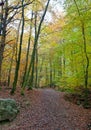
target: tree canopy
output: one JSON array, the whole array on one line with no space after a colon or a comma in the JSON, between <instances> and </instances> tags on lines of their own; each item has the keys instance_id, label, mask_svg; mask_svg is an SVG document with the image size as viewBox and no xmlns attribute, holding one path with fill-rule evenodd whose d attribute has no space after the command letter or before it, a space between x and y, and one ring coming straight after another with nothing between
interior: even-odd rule
<instances>
[{"instance_id":1,"label":"tree canopy","mask_svg":"<svg viewBox=\"0 0 91 130\"><path fill-rule=\"evenodd\" d=\"M25 94L24 93L25 88L31 89L34 87L38 88L39 87L45 87L49 86L52 87L56 87L62 90L72 90L80 86L86 89L86 96L88 88L91 86L91 59L90 61L91 53L91 24L90 26L91 20L91 2L86 0L66 0L62 1L48 0L24 0L18 1L20 0L14 1L8 0L2 1L0 3L0 84L1 86L5 85L11 87L12 87L11 93L14 93L16 89L16 85L21 87L21 94ZM58 10L62 5L62 11ZM56 9L54 8L58 5Z\"/></svg>"}]
</instances>

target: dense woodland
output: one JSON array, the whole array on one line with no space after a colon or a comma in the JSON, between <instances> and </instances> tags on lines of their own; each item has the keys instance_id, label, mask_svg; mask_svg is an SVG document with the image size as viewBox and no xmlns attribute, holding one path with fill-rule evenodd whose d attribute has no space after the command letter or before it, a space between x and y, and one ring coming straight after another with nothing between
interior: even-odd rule
<instances>
[{"instance_id":1,"label":"dense woodland","mask_svg":"<svg viewBox=\"0 0 91 130\"><path fill-rule=\"evenodd\" d=\"M91 26L91 4L90 0L66 0L62 1L60 0L56 1L50 0L16 0L1 0L0 5L0 83L0 87L6 86L12 88L11 93L14 93L17 88L21 86L21 94L23 94L26 87L29 89L41 87L57 87L58 89L71 91L75 88L77 88L80 86L86 89L85 91L87 96L88 89L91 85ZM57 4L63 7L63 11L61 12L55 10Z\"/></svg>"}]
</instances>

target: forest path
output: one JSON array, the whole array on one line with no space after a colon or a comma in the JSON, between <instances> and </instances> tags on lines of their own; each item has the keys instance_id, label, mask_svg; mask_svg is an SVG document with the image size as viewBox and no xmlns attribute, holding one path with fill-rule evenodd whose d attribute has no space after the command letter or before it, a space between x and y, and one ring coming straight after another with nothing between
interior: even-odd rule
<instances>
[{"instance_id":1,"label":"forest path","mask_svg":"<svg viewBox=\"0 0 91 130\"><path fill-rule=\"evenodd\" d=\"M36 90L36 89L30 92L28 91L26 95L22 98L23 97L17 99L17 98L19 95L12 97L16 99L19 104L20 102L20 108L21 106L20 112L17 117L14 121L8 124L2 125L0 130L87 130L87 121L88 115L89 110L84 109L80 106L75 105L70 103L70 102L65 101L63 97L64 95L64 93L62 92L58 92L52 89L40 89ZM91 110L90 112L89 114L91 114Z\"/></svg>"}]
</instances>

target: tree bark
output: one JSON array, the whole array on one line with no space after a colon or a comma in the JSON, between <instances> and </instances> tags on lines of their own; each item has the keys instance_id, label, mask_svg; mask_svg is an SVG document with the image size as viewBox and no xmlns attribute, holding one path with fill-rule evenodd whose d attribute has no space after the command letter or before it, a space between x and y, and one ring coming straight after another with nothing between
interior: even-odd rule
<instances>
[{"instance_id":1,"label":"tree bark","mask_svg":"<svg viewBox=\"0 0 91 130\"><path fill-rule=\"evenodd\" d=\"M5 5L5 12L2 4L1 9L0 23L0 85L1 83L2 71L2 67L3 57L5 45L6 35L6 28L7 24L6 23L8 15L8 8L7 10L8 4L8 0L6 0Z\"/></svg>"},{"instance_id":2,"label":"tree bark","mask_svg":"<svg viewBox=\"0 0 91 130\"><path fill-rule=\"evenodd\" d=\"M26 76L24 84L24 86L26 86L29 80L33 78L30 78L29 75L32 67L33 68L34 68L35 58L36 50L38 43L38 41L41 29L42 24L47 11L50 0L48 0L47 3L47 5L46 6L43 14L39 24L37 34L35 36L34 45L32 54L30 63ZM31 89L31 84L30 87ZM32 69L32 71L33 71L33 70ZM32 73L32 75L33 75L33 74Z\"/></svg>"},{"instance_id":3,"label":"tree bark","mask_svg":"<svg viewBox=\"0 0 91 130\"><path fill-rule=\"evenodd\" d=\"M11 91L11 95L12 94L15 92L18 79L18 73L20 65L21 55L22 43L24 30L24 4L23 6L24 0L22 0L22 29L20 39L20 44L19 49L18 60L16 66L14 79L13 86Z\"/></svg>"},{"instance_id":4,"label":"tree bark","mask_svg":"<svg viewBox=\"0 0 91 130\"><path fill-rule=\"evenodd\" d=\"M86 60L85 71L85 76L84 74L85 82L84 84L85 88L85 103L87 104L88 90L88 74L89 62L89 58L87 52L87 47L86 43L87 45L85 32L84 21L82 20L80 20L81 22L82 35L83 39L84 51L84 52ZM74 0L74 2L76 6L78 12L79 18L81 16L80 13L79 7L78 6L76 2L76 0Z\"/></svg>"},{"instance_id":5,"label":"tree bark","mask_svg":"<svg viewBox=\"0 0 91 130\"><path fill-rule=\"evenodd\" d=\"M28 65L29 57L30 43L31 39L32 27L33 15L33 11L32 14L30 21L30 31L28 41L28 45L26 57L26 62L24 71L22 85L22 89L21 94L24 95L24 92L25 88L24 83L26 76Z\"/></svg>"}]
</instances>

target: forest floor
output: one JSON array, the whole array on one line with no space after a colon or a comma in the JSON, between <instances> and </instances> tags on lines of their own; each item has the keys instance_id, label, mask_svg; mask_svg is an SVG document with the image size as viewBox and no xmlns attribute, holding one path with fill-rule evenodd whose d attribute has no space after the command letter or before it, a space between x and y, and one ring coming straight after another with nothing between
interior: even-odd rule
<instances>
[{"instance_id":1,"label":"forest floor","mask_svg":"<svg viewBox=\"0 0 91 130\"><path fill-rule=\"evenodd\" d=\"M67 101L64 98L65 93L63 92L58 92L52 89L36 89L29 91L26 90L25 95L23 96L21 96L19 90L13 96L9 95L9 91L11 90L2 89L0 92L0 98L12 98L16 100L18 105L20 106L20 111L15 119L11 122L4 123L0 123L0 130L90 130L91 124L91 109L85 109L81 106L78 106Z\"/></svg>"}]
</instances>

